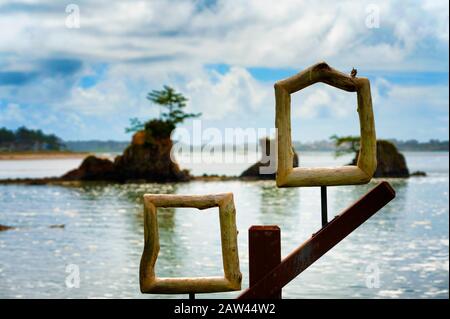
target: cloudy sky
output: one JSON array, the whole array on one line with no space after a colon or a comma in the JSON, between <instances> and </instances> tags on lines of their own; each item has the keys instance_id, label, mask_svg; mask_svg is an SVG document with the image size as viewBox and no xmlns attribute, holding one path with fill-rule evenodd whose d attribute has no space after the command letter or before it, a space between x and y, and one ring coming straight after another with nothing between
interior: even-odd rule
<instances>
[{"instance_id":1,"label":"cloudy sky","mask_svg":"<svg viewBox=\"0 0 450 319\"><path fill-rule=\"evenodd\" d=\"M127 140L130 136L123 131L131 117L147 118L158 115L158 109L145 99L147 92L168 83L189 97L189 111L203 113L202 126L223 129L237 127L269 128L274 126L274 104L273 83L298 72L316 62L323 61L346 73L357 67L359 76L370 77L378 137L426 140L433 138L448 139L449 106L449 28L448 1L304 1L222 0L75 1L68 7L71 2L57 1L0 1L0 125L13 129L23 125L56 134L67 140L106 139ZM358 130L355 95L317 84L293 95L292 103L293 139L304 141L325 139L334 134L357 134ZM76 24L77 9L79 9L79 29ZM193 123L187 122L184 126L189 129Z\"/></svg>"}]
</instances>

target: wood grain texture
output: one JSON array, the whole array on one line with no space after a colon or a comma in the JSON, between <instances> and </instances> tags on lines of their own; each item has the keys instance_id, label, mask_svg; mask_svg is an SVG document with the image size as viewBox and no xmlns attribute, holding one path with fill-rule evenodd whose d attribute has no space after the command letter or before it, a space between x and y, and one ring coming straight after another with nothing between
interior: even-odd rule
<instances>
[{"instance_id":1,"label":"wood grain texture","mask_svg":"<svg viewBox=\"0 0 450 319\"><path fill-rule=\"evenodd\" d=\"M289 78L275 83L276 117L275 123L277 130L278 153L277 164L277 175L276 182L278 187L325 186L348 185L369 183L376 169L376 135L369 79L349 76L328 66L325 62L320 62ZM291 119L290 112L291 104L290 95L317 82L322 82L343 90L357 93L357 99L360 128L360 151L357 166L302 168L301 167L293 168L293 153L291 135Z\"/></svg>"},{"instance_id":2,"label":"wood grain texture","mask_svg":"<svg viewBox=\"0 0 450 319\"><path fill-rule=\"evenodd\" d=\"M240 290L242 277L239 266L236 221L236 214L232 192L223 194L205 195L184 195L152 194L144 195L144 249L141 260L140 267L140 288L142 293L180 294L181 293L207 293L227 291ZM191 207L200 209L204 209L212 207L219 207L219 217L221 234L222 256L224 275L223 277L190 277L168 278L158 278L155 274L155 266L159 251L159 237L157 217L157 207Z\"/></svg>"}]
</instances>

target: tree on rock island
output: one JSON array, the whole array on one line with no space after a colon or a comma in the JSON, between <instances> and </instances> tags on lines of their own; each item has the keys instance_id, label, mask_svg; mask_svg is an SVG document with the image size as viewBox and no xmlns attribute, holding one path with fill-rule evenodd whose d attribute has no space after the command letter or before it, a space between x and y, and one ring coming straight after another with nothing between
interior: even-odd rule
<instances>
[{"instance_id":1,"label":"tree on rock island","mask_svg":"<svg viewBox=\"0 0 450 319\"><path fill-rule=\"evenodd\" d=\"M377 140L377 168L374 174L374 177L408 177L412 175L417 176L425 176L426 172L415 172L410 174L404 155L400 153L394 143L386 140ZM356 165L359 153L360 145L360 136L345 136L341 137L334 135L330 137L334 141L336 148L335 156L338 157L347 154L355 153L355 156L349 165Z\"/></svg>"},{"instance_id":2,"label":"tree on rock island","mask_svg":"<svg viewBox=\"0 0 450 319\"><path fill-rule=\"evenodd\" d=\"M168 137L178 124L180 124L189 118L196 118L202 115L199 113L186 113L184 110L188 99L180 93L177 93L174 89L169 86L164 85L162 91L154 90L148 93L147 99L160 107L160 114L159 119L152 119L143 123L139 119L135 118L130 119L130 127L126 128L126 132L136 132L144 130L149 132L153 137Z\"/></svg>"},{"instance_id":3,"label":"tree on rock island","mask_svg":"<svg viewBox=\"0 0 450 319\"><path fill-rule=\"evenodd\" d=\"M63 179L74 180L113 180L121 182L133 180L141 180L155 182L173 182L190 180L191 176L187 170L180 170L178 164L172 161L170 154L173 144L170 136L173 130L186 119L198 117L202 114L186 113L184 109L188 100L181 93L177 93L174 89L168 86L164 86L162 91L154 90L147 95L147 99L160 107L160 117L143 122L136 118L130 120L131 125L125 132L134 132L131 143L124 151L122 155L117 156L113 163L107 159L100 159L93 156L85 159L79 168L69 172L62 177Z\"/></svg>"}]
</instances>

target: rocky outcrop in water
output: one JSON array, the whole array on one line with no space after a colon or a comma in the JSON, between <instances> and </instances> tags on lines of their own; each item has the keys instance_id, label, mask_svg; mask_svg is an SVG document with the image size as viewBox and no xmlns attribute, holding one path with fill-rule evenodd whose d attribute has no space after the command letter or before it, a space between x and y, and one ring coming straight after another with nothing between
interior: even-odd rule
<instances>
[{"instance_id":1,"label":"rocky outcrop in water","mask_svg":"<svg viewBox=\"0 0 450 319\"><path fill-rule=\"evenodd\" d=\"M66 180L109 180L116 179L116 174L113 162L108 159L99 158L91 155L91 156L86 157L78 168L70 171L61 177Z\"/></svg>"},{"instance_id":2,"label":"rocky outcrop in water","mask_svg":"<svg viewBox=\"0 0 450 319\"><path fill-rule=\"evenodd\" d=\"M161 182L182 181L186 181L190 179L189 171L180 170L179 166L171 160L170 154L173 144L172 140L168 137L161 137L155 138L144 131L135 134L132 144L126 148L122 155L115 157L114 166L118 179L122 180L135 179L140 179Z\"/></svg>"},{"instance_id":3,"label":"rocky outcrop in water","mask_svg":"<svg viewBox=\"0 0 450 319\"><path fill-rule=\"evenodd\" d=\"M170 129L163 131L159 126L156 128L151 126L145 130L135 133L132 139L132 143L126 148L122 155L117 156L113 162L108 159L104 159L93 156L87 157L78 168L71 171L62 176L62 180L103 181L116 181L123 182L131 180L140 180L156 182L170 182L187 181L192 178L188 171L184 170L180 170L179 165L171 160L170 154L173 144L170 138Z\"/></svg>"},{"instance_id":4,"label":"rocky outcrop in water","mask_svg":"<svg viewBox=\"0 0 450 319\"><path fill-rule=\"evenodd\" d=\"M396 146L392 143L388 141L384 140L377 140L377 168L374 174L374 177L409 177L413 175L416 176L424 176L427 175L423 172L417 172L410 174L404 155L398 151ZM350 165L356 165L358 154L357 153Z\"/></svg>"},{"instance_id":5,"label":"rocky outcrop in water","mask_svg":"<svg viewBox=\"0 0 450 319\"><path fill-rule=\"evenodd\" d=\"M276 176L275 171L274 173L266 174L262 173L261 168L268 167L271 163L276 171L276 160L277 154L275 154L275 149L274 145L274 141L267 138L260 140L261 151L262 149L263 158L259 161L251 166L243 172L239 178L248 179L275 180ZM294 150L293 167L298 167L298 156Z\"/></svg>"}]
</instances>

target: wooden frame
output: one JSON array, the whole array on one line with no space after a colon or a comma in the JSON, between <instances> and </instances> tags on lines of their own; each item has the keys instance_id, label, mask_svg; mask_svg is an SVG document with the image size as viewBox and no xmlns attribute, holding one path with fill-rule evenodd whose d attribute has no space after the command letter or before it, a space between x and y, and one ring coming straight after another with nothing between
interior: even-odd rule
<instances>
[{"instance_id":1,"label":"wooden frame","mask_svg":"<svg viewBox=\"0 0 450 319\"><path fill-rule=\"evenodd\" d=\"M170 294L193 293L207 293L240 290L242 277L239 266L239 261L237 241L237 234L234 202L232 193L222 193L224 194L204 195L182 195L150 194L144 195L144 231L145 243L140 265L140 288L142 293L155 293ZM155 265L158 255L160 249L157 216L157 207L191 207L201 209L211 208L219 206L219 215L221 235L222 255L224 271L224 277L191 277L169 278L159 278L155 276Z\"/></svg>"},{"instance_id":2,"label":"wooden frame","mask_svg":"<svg viewBox=\"0 0 450 319\"><path fill-rule=\"evenodd\" d=\"M276 122L278 145L278 157L276 183L278 187L348 185L369 183L377 167L376 156L376 136L369 80L365 78L359 78L347 75L331 68L325 62L321 62L289 78L275 83L276 113ZM290 94L303 89L317 82L322 82L343 90L357 93L357 99L360 128L360 150L356 166L309 168L293 168L293 154L291 135L291 118L290 113L291 103Z\"/></svg>"}]
</instances>

